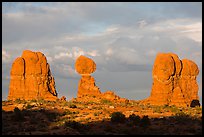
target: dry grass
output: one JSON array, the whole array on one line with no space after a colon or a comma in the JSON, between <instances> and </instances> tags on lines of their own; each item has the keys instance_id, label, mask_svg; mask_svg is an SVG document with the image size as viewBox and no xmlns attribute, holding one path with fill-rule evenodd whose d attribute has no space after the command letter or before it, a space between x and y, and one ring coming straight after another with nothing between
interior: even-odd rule
<instances>
[{"instance_id":1,"label":"dry grass","mask_svg":"<svg viewBox=\"0 0 204 137\"><path fill-rule=\"evenodd\" d=\"M2 101L2 134L5 135L65 135L75 134L76 135L81 134L85 135L94 134L110 135L121 134L150 135L197 135L202 135L202 107L188 108L179 108L175 107L163 106L139 105L138 101L132 101L127 104L117 103L112 103L108 101L104 100L99 103L89 102L90 103L85 103L73 101L53 101L37 100L25 101L18 100L14 101ZM120 116L126 116L121 120L124 122L112 122L111 118L115 112L121 112ZM114 116L114 120L118 121L117 120L117 116Z\"/></svg>"}]
</instances>

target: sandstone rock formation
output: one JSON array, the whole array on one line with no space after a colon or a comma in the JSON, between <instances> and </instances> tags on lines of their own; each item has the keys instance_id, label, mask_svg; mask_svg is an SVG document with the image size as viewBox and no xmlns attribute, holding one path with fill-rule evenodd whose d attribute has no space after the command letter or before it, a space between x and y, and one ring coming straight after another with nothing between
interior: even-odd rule
<instances>
[{"instance_id":1,"label":"sandstone rock formation","mask_svg":"<svg viewBox=\"0 0 204 137\"><path fill-rule=\"evenodd\" d=\"M81 74L82 78L80 79L78 87L78 91L77 96L78 98L86 96L97 96L101 94L100 90L95 84L95 80L90 74L94 72L96 69L96 65L94 61L93 60L82 55L78 57L75 64L75 68L78 73Z\"/></svg>"},{"instance_id":2,"label":"sandstone rock formation","mask_svg":"<svg viewBox=\"0 0 204 137\"><path fill-rule=\"evenodd\" d=\"M35 99L56 100L57 98L57 93L55 87L55 82L54 78L51 74L50 68L46 58L44 54L40 52L33 52L29 50L24 50L21 57L16 58L12 65L11 72L10 71L11 78L9 87L9 91L8 100L22 99L29 100Z\"/></svg>"},{"instance_id":3,"label":"sandstone rock formation","mask_svg":"<svg viewBox=\"0 0 204 137\"><path fill-rule=\"evenodd\" d=\"M190 105L193 100L199 100L198 95L198 86L196 80L196 79L197 74L198 76L199 70L197 66L193 61L187 59L183 59L182 62L177 55L172 53L158 53L155 60L152 71L153 81L152 89L150 97L142 101L142 103L149 103L155 105L163 105L165 104L170 105L181 106L185 107Z\"/></svg>"},{"instance_id":4,"label":"sandstone rock formation","mask_svg":"<svg viewBox=\"0 0 204 137\"><path fill-rule=\"evenodd\" d=\"M103 93L101 93L100 88L96 86L95 81L95 80L91 75L96 69L96 65L94 61L93 60L82 55L78 57L75 64L75 68L78 73L82 76L79 82L77 96L77 100L79 101L88 102L86 101L100 102L100 101L105 99L111 101L124 102L128 102L128 100L124 98L121 98L118 96L112 91L107 91Z\"/></svg>"},{"instance_id":5,"label":"sandstone rock formation","mask_svg":"<svg viewBox=\"0 0 204 137\"><path fill-rule=\"evenodd\" d=\"M102 95L102 99L106 99L113 102L117 102L121 103L124 102L122 103L127 103L130 101L128 99L124 98L122 98L117 95L112 91L107 91L103 93L102 93L101 97Z\"/></svg>"}]
</instances>

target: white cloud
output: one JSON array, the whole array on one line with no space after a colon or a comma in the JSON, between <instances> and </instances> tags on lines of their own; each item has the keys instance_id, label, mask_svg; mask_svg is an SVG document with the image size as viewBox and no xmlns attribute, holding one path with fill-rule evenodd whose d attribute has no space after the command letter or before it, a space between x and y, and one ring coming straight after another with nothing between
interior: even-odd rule
<instances>
[{"instance_id":1,"label":"white cloud","mask_svg":"<svg viewBox=\"0 0 204 137\"><path fill-rule=\"evenodd\" d=\"M155 24L152 24L151 29L156 32L161 32L172 35L172 37L174 37L179 38L177 37L182 36L190 38L194 40L194 41L201 42L202 40L202 22L198 21L195 21L190 19L169 19L171 20L160 21Z\"/></svg>"},{"instance_id":2,"label":"white cloud","mask_svg":"<svg viewBox=\"0 0 204 137\"><path fill-rule=\"evenodd\" d=\"M100 54L98 50L88 50L86 51L81 48L77 47L73 47L70 49L66 49L66 51L63 47L62 49L64 50L58 53L54 56L55 57L53 58L58 60L59 59L66 58L70 58L74 60L80 56L81 55L91 56L93 57L100 56Z\"/></svg>"},{"instance_id":3,"label":"white cloud","mask_svg":"<svg viewBox=\"0 0 204 137\"><path fill-rule=\"evenodd\" d=\"M64 57L68 57L72 58L72 53L66 52L61 52L53 57L56 59L58 59Z\"/></svg>"},{"instance_id":4,"label":"white cloud","mask_svg":"<svg viewBox=\"0 0 204 137\"><path fill-rule=\"evenodd\" d=\"M46 56L47 60L49 63L53 62L53 61L52 57L48 56Z\"/></svg>"},{"instance_id":5,"label":"white cloud","mask_svg":"<svg viewBox=\"0 0 204 137\"><path fill-rule=\"evenodd\" d=\"M151 57L155 57L157 53L154 49L151 49L147 51L146 54L147 56Z\"/></svg>"},{"instance_id":6,"label":"white cloud","mask_svg":"<svg viewBox=\"0 0 204 137\"><path fill-rule=\"evenodd\" d=\"M10 61L11 57L11 56L7 51L3 49L2 52L2 62L5 63Z\"/></svg>"},{"instance_id":7,"label":"white cloud","mask_svg":"<svg viewBox=\"0 0 204 137\"><path fill-rule=\"evenodd\" d=\"M147 24L146 20L142 20L137 22L139 27L140 28L144 28Z\"/></svg>"},{"instance_id":8,"label":"white cloud","mask_svg":"<svg viewBox=\"0 0 204 137\"><path fill-rule=\"evenodd\" d=\"M113 26L108 26L104 31L102 34L105 35L119 32L119 25L111 25Z\"/></svg>"},{"instance_id":9,"label":"white cloud","mask_svg":"<svg viewBox=\"0 0 204 137\"><path fill-rule=\"evenodd\" d=\"M113 54L113 50L110 48L107 49L105 54L109 56L111 56Z\"/></svg>"},{"instance_id":10,"label":"white cloud","mask_svg":"<svg viewBox=\"0 0 204 137\"><path fill-rule=\"evenodd\" d=\"M96 56L100 56L99 52L97 51L99 50L91 50L90 52L86 52L86 54L94 57Z\"/></svg>"},{"instance_id":11,"label":"white cloud","mask_svg":"<svg viewBox=\"0 0 204 137\"><path fill-rule=\"evenodd\" d=\"M80 55L84 55L85 53L81 48L77 47L73 47L72 50L74 59L78 58Z\"/></svg>"},{"instance_id":12,"label":"white cloud","mask_svg":"<svg viewBox=\"0 0 204 137\"><path fill-rule=\"evenodd\" d=\"M188 37L198 42L201 42L202 40L202 22L197 22L184 26L183 30L179 31Z\"/></svg>"}]
</instances>

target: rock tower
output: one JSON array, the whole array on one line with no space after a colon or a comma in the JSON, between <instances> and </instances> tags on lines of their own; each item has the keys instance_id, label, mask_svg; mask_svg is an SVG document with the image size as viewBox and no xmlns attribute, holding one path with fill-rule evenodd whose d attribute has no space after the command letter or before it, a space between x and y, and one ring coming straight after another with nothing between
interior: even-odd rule
<instances>
[{"instance_id":1,"label":"rock tower","mask_svg":"<svg viewBox=\"0 0 204 137\"><path fill-rule=\"evenodd\" d=\"M198 86L196 81L196 77L199 73L199 71L198 67L193 61L186 59L180 60L178 56L176 54L172 53L158 53L155 60L153 67L152 73L153 81L152 89L150 97L142 101L144 103L149 103L155 105L172 105L184 107L191 106L191 103L196 100L199 100L198 93Z\"/></svg>"},{"instance_id":2,"label":"rock tower","mask_svg":"<svg viewBox=\"0 0 204 137\"><path fill-rule=\"evenodd\" d=\"M16 58L12 65L11 71L10 74L11 78L9 87L9 91L8 100L22 99L29 100L35 99L56 100L57 98L57 93L55 87L55 81L53 76L52 76L50 68L46 58L44 54L40 52L33 52L29 50L24 50L21 57Z\"/></svg>"}]
</instances>

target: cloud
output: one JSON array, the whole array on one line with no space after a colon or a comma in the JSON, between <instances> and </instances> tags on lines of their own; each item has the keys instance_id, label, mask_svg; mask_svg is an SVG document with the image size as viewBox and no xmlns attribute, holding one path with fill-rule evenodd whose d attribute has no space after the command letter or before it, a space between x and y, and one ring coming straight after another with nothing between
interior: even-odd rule
<instances>
[{"instance_id":1,"label":"cloud","mask_svg":"<svg viewBox=\"0 0 204 137\"><path fill-rule=\"evenodd\" d=\"M92 51L85 53L88 55L93 56L91 57L100 56L99 52L97 51L99 50L92 50Z\"/></svg>"},{"instance_id":2,"label":"cloud","mask_svg":"<svg viewBox=\"0 0 204 137\"><path fill-rule=\"evenodd\" d=\"M138 21L139 28L144 28L147 24L148 23L144 20L140 20L142 21Z\"/></svg>"},{"instance_id":3,"label":"cloud","mask_svg":"<svg viewBox=\"0 0 204 137\"><path fill-rule=\"evenodd\" d=\"M144 82L151 80L151 71L157 52L172 52L177 54L181 59L186 58L190 59L196 62L201 69L202 67L202 3L178 3L159 3L155 4L151 3L124 3L120 2L116 3L112 2L108 3L103 2L99 4L95 2L87 3L80 2L80 3L73 2L63 3L56 3L14 3L10 7L3 11L2 18L2 59L3 63L2 68L2 73L4 77L9 76L9 71L13 60L17 57L21 56L23 50L27 49L35 51L40 51L45 54L51 69L52 73L57 79L56 83L60 82L60 86L61 90L67 91L67 78L69 81L71 90L76 89L72 85L76 85L81 75L75 74L74 69L75 60L78 56L83 55L90 57L97 63L97 70L93 75L97 76L96 80L104 75L110 82L114 81L114 87L118 86L117 90L122 92L122 88L120 84L132 92L136 87L132 88L128 88L129 80L120 81L118 85L118 80L122 80L128 77L135 82L132 86L141 86L138 84L138 72L140 77L144 78ZM100 87L104 89L112 86L104 83L102 79ZM151 89L151 83L148 87L140 88L143 91ZM120 72L124 74L119 76ZM130 73L134 73L132 76ZM145 72L149 75L144 74Z\"/></svg>"},{"instance_id":4,"label":"cloud","mask_svg":"<svg viewBox=\"0 0 204 137\"><path fill-rule=\"evenodd\" d=\"M72 53L66 52L68 53L61 52L53 57L56 59L58 59L62 57L72 57L73 56Z\"/></svg>"},{"instance_id":5,"label":"cloud","mask_svg":"<svg viewBox=\"0 0 204 137\"><path fill-rule=\"evenodd\" d=\"M5 63L10 61L11 57L10 55L6 50L2 49L2 62Z\"/></svg>"},{"instance_id":6,"label":"cloud","mask_svg":"<svg viewBox=\"0 0 204 137\"><path fill-rule=\"evenodd\" d=\"M169 20L161 21L157 23L152 26L152 30L154 30L156 32L167 32L171 35L173 35L177 37L182 37L182 36L190 38L198 42L201 42L202 40L202 22L200 21L195 21L191 19L172 19L174 20Z\"/></svg>"}]
</instances>

